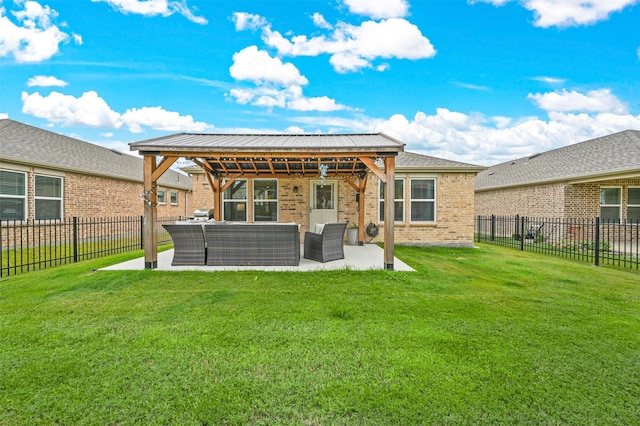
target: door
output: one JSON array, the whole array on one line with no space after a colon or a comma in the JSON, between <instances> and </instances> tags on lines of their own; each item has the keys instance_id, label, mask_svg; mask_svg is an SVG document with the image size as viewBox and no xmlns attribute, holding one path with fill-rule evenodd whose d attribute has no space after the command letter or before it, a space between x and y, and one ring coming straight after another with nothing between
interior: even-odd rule
<instances>
[{"instance_id":1,"label":"door","mask_svg":"<svg viewBox=\"0 0 640 426\"><path fill-rule=\"evenodd\" d=\"M309 229L314 232L316 224L333 223L338 222L337 195L337 181L323 181L311 181L310 202L310 220Z\"/></svg>"}]
</instances>

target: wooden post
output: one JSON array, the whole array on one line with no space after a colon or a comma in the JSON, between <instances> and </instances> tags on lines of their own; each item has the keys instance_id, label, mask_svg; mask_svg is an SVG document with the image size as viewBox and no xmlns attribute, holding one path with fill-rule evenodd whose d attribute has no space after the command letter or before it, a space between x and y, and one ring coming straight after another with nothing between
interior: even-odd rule
<instances>
[{"instance_id":1,"label":"wooden post","mask_svg":"<svg viewBox=\"0 0 640 426\"><path fill-rule=\"evenodd\" d=\"M367 183L368 173L364 173L364 177L361 178L359 184L359 210L358 221L359 225L358 230L358 245L360 246L364 245L364 241L365 223L364 225L365 217L365 192Z\"/></svg>"},{"instance_id":2,"label":"wooden post","mask_svg":"<svg viewBox=\"0 0 640 426\"><path fill-rule=\"evenodd\" d=\"M143 237L145 264L145 269L153 269L157 268L157 231L156 227L157 221L157 188L156 181L153 180L153 176L156 169L156 157L151 155L144 155L144 194L145 198L144 213Z\"/></svg>"},{"instance_id":3,"label":"wooden post","mask_svg":"<svg viewBox=\"0 0 640 426\"><path fill-rule=\"evenodd\" d=\"M221 180L220 176L216 175L211 179L209 174L207 174L214 196L214 220L218 221L218 222L222 221L222 201Z\"/></svg>"},{"instance_id":4,"label":"wooden post","mask_svg":"<svg viewBox=\"0 0 640 426\"><path fill-rule=\"evenodd\" d=\"M384 157L386 181L384 197L384 265L385 269L392 270L394 269L394 229L395 215L394 211L395 201L395 156Z\"/></svg>"}]
</instances>

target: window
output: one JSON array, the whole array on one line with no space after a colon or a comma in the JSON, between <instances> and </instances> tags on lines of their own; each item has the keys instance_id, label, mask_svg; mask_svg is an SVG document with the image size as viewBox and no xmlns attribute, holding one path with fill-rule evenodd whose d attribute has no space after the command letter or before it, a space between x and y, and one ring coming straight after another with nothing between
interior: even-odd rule
<instances>
[{"instance_id":1,"label":"window","mask_svg":"<svg viewBox=\"0 0 640 426\"><path fill-rule=\"evenodd\" d=\"M225 221L247 221L247 214L246 210L247 206L247 180L235 180L223 193L223 216Z\"/></svg>"},{"instance_id":2,"label":"window","mask_svg":"<svg viewBox=\"0 0 640 426\"><path fill-rule=\"evenodd\" d=\"M157 203L160 204L166 204L166 191L164 190L158 189L157 192Z\"/></svg>"},{"instance_id":3,"label":"window","mask_svg":"<svg viewBox=\"0 0 640 426\"><path fill-rule=\"evenodd\" d=\"M254 180L253 183L254 187L253 192L253 206L254 222L277 222L278 218L278 195L277 180Z\"/></svg>"},{"instance_id":4,"label":"window","mask_svg":"<svg viewBox=\"0 0 640 426\"><path fill-rule=\"evenodd\" d=\"M178 205L178 192L176 191L171 191L170 194L170 199L171 205Z\"/></svg>"},{"instance_id":5,"label":"window","mask_svg":"<svg viewBox=\"0 0 640 426\"><path fill-rule=\"evenodd\" d=\"M410 214L411 222L435 222L435 179L411 179L410 184Z\"/></svg>"},{"instance_id":6,"label":"window","mask_svg":"<svg viewBox=\"0 0 640 426\"><path fill-rule=\"evenodd\" d=\"M640 187L628 187L627 213L627 223L632 224L640 224Z\"/></svg>"},{"instance_id":7,"label":"window","mask_svg":"<svg viewBox=\"0 0 640 426\"><path fill-rule=\"evenodd\" d=\"M600 190L600 216L602 223L620 223L621 217L621 187L602 187Z\"/></svg>"},{"instance_id":8,"label":"window","mask_svg":"<svg viewBox=\"0 0 640 426\"><path fill-rule=\"evenodd\" d=\"M63 181L61 177L56 177L39 175L35 175L35 212L34 216L36 220L58 220L62 219L62 193Z\"/></svg>"},{"instance_id":9,"label":"window","mask_svg":"<svg viewBox=\"0 0 640 426\"><path fill-rule=\"evenodd\" d=\"M26 174L21 172L15 172L0 170L0 220L26 220Z\"/></svg>"},{"instance_id":10,"label":"window","mask_svg":"<svg viewBox=\"0 0 640 426\"><path fill-rule=\"evenodd\" d=\"M404 222L404 179L395 179L394 202L394 222ZM379 219L382 223L384 220L384 200L385 184L380 181L379 190Z\"/></svg>"}]
</instances>

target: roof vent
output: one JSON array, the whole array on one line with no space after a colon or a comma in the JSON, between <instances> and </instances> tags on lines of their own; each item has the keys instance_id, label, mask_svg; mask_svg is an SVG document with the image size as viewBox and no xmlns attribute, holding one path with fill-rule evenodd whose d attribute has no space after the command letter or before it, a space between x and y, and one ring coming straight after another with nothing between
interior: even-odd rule
<instances>
[{"instance_id":1,"label":"roof vent","mask_svg":"<svg viewBox=\"0 0 640 426\"><path fill-rule=\"evenodd\" d=\"M530 160L535 158L541 155L541 153L537 153L533 155L528 158Z\"/></svg>"}]
</instances>

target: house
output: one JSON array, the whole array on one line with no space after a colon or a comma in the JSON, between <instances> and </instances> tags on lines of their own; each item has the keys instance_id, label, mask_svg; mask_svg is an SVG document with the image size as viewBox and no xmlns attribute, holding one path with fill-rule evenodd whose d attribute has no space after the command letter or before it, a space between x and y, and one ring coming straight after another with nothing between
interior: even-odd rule
<instances>
[{"instance_id":1,"label":"house","mask_svg":"<svg viewBox=\"0 0 640 426\"><path fill-rule=\"evenodd\" d=\"M315 224L346 221L360 225L358 241L380 241L385 243L385 262L392 267L394 243L455 246L472 246L474 221L474 180L481 167L405 152L403 143L383 134L271 134L267 135L193 134L179 134L130 144L132 150L139 150L146 160L145 184L148 189L154 186L154 178L162 175L162 171L179 158L188 158L196 165L187 169L193 180L193 201L195 209L213 209L216 220L254 223L259 222L298 223L303 237L306 230L315 230ZM156 253L151 252L154 238L149 234L145 258L146 266L153 269ZM145 217L153 217L152 203ZM394 182L388 189L382 182ZM390 225L386 219L392 216L394 220Z\"/></svg>"},{"instance_id":2,"label":"house","mask_svg":"<svg viewBox=\"0 0 640 426\"><path fill-rule=\"evenodd\" d=\"M476 173L485 168L405 151L396 157L394 193L395 242L399 244L468 247L473 245L474 209L474 185ZM223 196L223 219L246 222L293 222L301 224L301 230L313 230L316 223L335 222L348 222L359 225L359 192L349 184L347 180L336 177L322 179L317 175L309 177L297 176L270 179L247 177L236 181ZM368 242L382 242L382 233L375 236L368 235L366 231L368 224L376 225L368 228L371 232L384 227L384 183L369 171L368 180L364 194L364 239ZM204 169L196 165L182 169L193 178L193 202L196 209L210 209L214 203L214 195ZM384 165L380 162L380 169L384 171Z\"/></svg>"},{"instance_id":3,"label":"house","mask_svg":"<svg viewBox=\"0 0 640 426\"><path fill-rule=\"evenodd\" d=\"M0 221L63 219L76 216L91 218L95 217L138 216L143 215L144 203L140 198L143 191L143 162L141 158L119 152L8 119L0 119ZM158 182L159 212L161 216L183 217L192 214L191 197L192 182L186 175L170 170Z\"/></svg>"},{"instance_id":4,"label":"house","mask_svg":"<svg viewBox=\"0 0 640 426\"><path fill-rule=\"evenodd\" d=\"M517 215L535 217L590 219L599 216L604 223L637 223L640 219L640 130L628 130L492 166L477 175L475 190L475 214L483 216L496 215L500 216Z\"/></svg>"}]
</instances>

